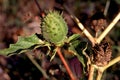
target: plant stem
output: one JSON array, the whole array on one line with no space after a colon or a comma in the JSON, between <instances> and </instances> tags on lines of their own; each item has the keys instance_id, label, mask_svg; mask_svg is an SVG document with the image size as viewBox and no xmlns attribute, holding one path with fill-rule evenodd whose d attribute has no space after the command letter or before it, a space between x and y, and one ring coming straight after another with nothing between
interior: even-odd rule
<instances>
[{"instance_id":1,"label":"plant stem","mask_svg":"<svg viewBox=\"0 0 120 80\"><path fill-rule=\"evenodd\" d=\"M83 25L79 20L77 20L79 19L74 16L72 16L76 22L78 26L83 32L87 38L91 41L91 42L94 47L95 42L96 43L94 38Z\"/></svg>"},{"instance_id":2,"label":"plant stem","mask_svg":"<svg viewBox=\"0 0 120 80\"><path fill-rule=\"evenodd\" d=\"M90 68L88 80L93 80L94 72L95 69L93 65L91 63Z\"/></svg>"},{"instance_id":3,"label":"plant stem","mask_svg":"<svg viewBox=\"0 0 120 80\"><path fill-rule=\"evenodd\" d=\"M107 69L109 67L120 61L120 56L117 57L109 62L108 64L101 68L102 70L103 71Z\"/></svg>"},{"instance_id":4,"label":"plant stem","mask_svg":"<svg viewBox=\"0 0 120 80\"><path fill-rule=\"evenodd\" d=\"M64 65L71 79L72 80L76 80L76 78L73 74L66 61L65 60L65 59L62 54L61 51L60 47L57 47L57 53Z\"/></svg>"},{"instance_id":5,"label":"plant stem","mask_svg":"<svg viewBox=\"0 0 120 80\"><path fill-rule=\"evenodd\" d=\"M38 9L39 9L40 15L41 18L45 16L45 15L40 6L37 0L34 0L36 5L37 5Z\"/></svg>"},{"instance_id":6,"label":"plant stem","mask_svg":"<svg viewBox=\"0 0 120 80\"><path fill-rule=\"evenodd\" d=\"M120 11L118 14L110 24L102 33L97 39L98 40L96 40L98 44L99 44L108 33L109 31L110 33L110 31L119 20L120 18Z\"/></svg>"},{"instance_id":7,"label":"plant stem","mask_svg":"<svg viewBox=\"0 0 120 80\"><path fill-rule=\"evenodd\" d=\"M96 66L98 65L94 65L92 66L98 70L98 72L97 79L95 80L101 80L102 75L105 70L109 67L120 61L120 56L118 56L118 57L112 60L106 65L102 67ZM88 79L91 80L93 79ZM90 76L92 76L91 74Z\"/></svg>"},{"instance_id":8,"label":"plant stem","mask_svg":"<svg viewBox=\"0 0 120 80\"><path fill-rule=\"evenodd\" d=\"M107 0L106 5L104 10L104 14L106 17L110 4L110 0Z\"/></svg>"},{"instance_id":9,"label":"plant stem","mask_svg":"<svg viewBox=\"0 0 120 80\"><path fill-rule=\"evenodd\" d=\"M42 11L39 4L37 0L34 0L40 12Z\"/></svg>"},{"instance_id":10,"label":"plant stem","mask_svg":"<svg viewBox=\"0 0 120 80\"><path fill-rule=\"evenodd\" d=\"M35 66L36 66L46 79L49 79L49 77L39 64L35 61L32 55L28 53L26 53L27 56Z\"/></svg>"},{"instance_id":11,"label":"plant stem","mask_svg":"<svg viewBox=\"0 0 120 80\"><path fill-rule=\"evenodd\" d=\"M63 5L66 10L71 16L72 19L76 22L78 26L83 32L87 38L91 41L93 47L96 42L96 40L94 38L89 32L83 25L75 15L74 17L74 14L70 11L72 10L68 10L70 9L65 5Z\"/></svg>"},{"instance_id":12,"label":"plant stem","mask_svg":"<svg viewBox=\"0 0 120 80\"><path fill-rule=\"evenodd\" d=\"M101 80L103 73L104 72L98 71L97 78L96 80Z\"/></svg>"}]
</instances>

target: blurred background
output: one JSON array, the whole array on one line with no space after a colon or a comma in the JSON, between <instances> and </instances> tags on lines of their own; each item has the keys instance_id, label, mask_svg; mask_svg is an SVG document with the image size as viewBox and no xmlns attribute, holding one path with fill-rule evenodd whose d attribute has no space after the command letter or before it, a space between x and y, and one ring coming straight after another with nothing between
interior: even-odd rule
<instances>
[{"instance_id":1,"label":"blurred background","mask_svg":"<svg viewBox=\"0 0 120 80\"><path fill-rule=\"evenodd\" d=\"M40 26L41 20L40 15L41 13L36 4L34 0L0 0L0 49L4 49L9 47L10 44L14 43L18 40L18 36L29 36L29 35L37 33L37 34L41 34L41 31ZM63 14L64 18L66 21L70 30L69 34L75 33L79 33L81 34L81 38L84 40L85 37L77 26L75 22L72 20L70 16L64 8L63 5L66 5L70 11L74 14L91 33L94 33L90 27L90 20L93 15L97 12L103 12L104 15L108 25L109 25L112 20L113 20L120 10L120 0L37 0L39 4L42 11L52 10L56 10L63 11ZM20 54L22 55L14 55L10 57L0 56L0 80L46 80L42 78L42 74L37 69L29 60L24 54ZM113 52L112 54L112 58L114 58L118 56L120 56L120 20L115 26L109 33L107 36L108 41L111 43ZM120 63L117 63L106 70L105 74L104 72L103 80L120 80ZM51 67L56 69L57 68L59 69L58 65L54 62L46 69L50 69ZM64 79L58 79L60 80L64 80L69 78L64 76L67 75L66 72L62 72ZM46 61L44 65L49 64L51 63L44 57L42 58L43 60L45 59ZM41 61L37 61L41 64L43 64L43 62ZM106 4L109 7L107 8L106 9ZM55 80L57 79L52 79Z\"/></svg>"}]
</instances>

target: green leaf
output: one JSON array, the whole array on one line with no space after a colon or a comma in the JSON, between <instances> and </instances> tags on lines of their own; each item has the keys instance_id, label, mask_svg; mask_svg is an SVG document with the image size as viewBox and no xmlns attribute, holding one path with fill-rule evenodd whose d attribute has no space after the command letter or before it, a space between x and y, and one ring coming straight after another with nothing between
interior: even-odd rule
<instances>
[{"instance_id":1,"label":"green leaf","mask_svg":"<svg viewBox=\"0 0 120 80\"><path fill-rule=\"evenodd\" d=\"M76 48L81 42L80 41L80 40L75 40L70 43Z\"/></svg>"},{"instance_id":2,"label":"green leaf","mask_svg":"<svg viewBox=\"0 0 120 80\"><path fill-rule=\"evenodd\" d=\"M67 42L70 42L75 40L81 37L80 36L79 34L73 34L73 35L69 37Z\"/></svg>"},{"instance_id":3,"label":"green leaf","mask_svg":"<svg viewBox=\"0 0 120 80\"><path fill-rule=\"evenodd\" d=\"M75 40L71 42L71 44L74 49L75 50L71 49L74 53L75 55L81 63L83 67L83 73L85 73L85 67L89 65L86 64L86 53L85 52L87 48L87 43L86 42L82 42L78 40Z\"/></svg>"},{"instance_id":4,"label":"green leaf","mask_svg":"<svg viewBox=\"0 0 120 80\"><path fill-rule=\"evenodd\" d=\"M74 40L76 41L72 41L68 49L68 50L74 54L76 57L77 55L78 60L82 63L83 67L85 67L85 62L83 56L79 54L78 50L77 49L78 45L79 47L80 41L78 40ZM80 50L80 49L79 48L79 50ZM82 51L81 52L82 54Z\"/></svg>"},{"instance_id":5,"label":"green leaf","mask_svg":"<svg viewBox=\"0 0 120 80\"><path fill-rule=\"evenodd\" d=\"M34 34L33 35L26 37L18 37L18 41L14 44L10 44L10 47L6 49L0 50L0 54L5 55L7 55L11 53L15 53L16 52L17 53L24 52L29 48L35 45L40 44L40 45L45 43Z\"/></svg>"}]
</instances>

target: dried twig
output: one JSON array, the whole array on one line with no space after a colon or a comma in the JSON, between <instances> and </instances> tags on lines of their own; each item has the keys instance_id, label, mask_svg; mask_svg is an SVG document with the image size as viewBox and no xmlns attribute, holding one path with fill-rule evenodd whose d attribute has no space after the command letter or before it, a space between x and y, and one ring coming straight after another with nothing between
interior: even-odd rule
<instances>
[{"instance_id":1,"label":"dried twig","mask_svg":"<svg viewBox=\"0 0 120 80\"><path fill-rule=\"evenodd\" d=\"M90 41L91 41L91 42L93 46L96 42L95 43L95 39L87 30L86 28L85 30L85 28L79 20L74 16L72 16L76 22L78 26L83 32Z\"/></svg>"},{"instance_id":2,"label":"dried twig","mask_svg":"<svg viewBox=\"0 0 120 80\"><path fill-rule=\"evenodd\" d=\"M91 64L90 67L89 75L88 80L93 80L95 67Z\"/></svg>"},{"instance_id":3,"label":"dried twig","mask_svg":"<svg viewBox=\"0 0 120 80\"><path fill-rule=\"evenodd\" d=\"M42 11L39 4L37 0L34 0L40 12L42 12Z\"/></svg>"},{"instance_id":4,"label":"dried twig","mask_svg":"<svg viewBox=\"0 0 120 80\"><path fill-rule=\"evenodd\" d=\"M101 80L103 73L104 72L98 71L97 78L96 80Z\"/></svg>"},{"instance_id":5,"label":"dried twig","mask_svg":"<svg viewBox=\"0 0 120 80\"><path fill-rule=\"evenodd\" d=\"M27 56L31 61L38 69L43 75L46 79L49 79L49 77L39 64L35 61L32 55L28 53L26 53Z\"/></svg>"},{"instance_id":6,"label":"dried twig","mask_svg":"<svg viewBox=\"0 0 120 80\"><path fill-rule=\"evenodd\" d=\"M40 6L37 0L34 0L37 7L38 7L40 14L40 16L41 18L45 16L45 15Z\"/></svg>"},{"instance_id":7,"label":"dried twig","mask_svg":"<svg viewBox=\"0 0 120 80\"><path fill-rule=\"evenodd\" d=\"M89 32L83 25L79 20L78 18L74 16L74 15L65 4L64 7L69 14L70 14L72 19L76 22L78 26L83 32L86 36L91 42L93 46L94 46L94 45L96 42L94 38Z\"/></svg>"},{"instance_id":8,"label":"dried twig","mask_svg":"<svg viewBox=\"0 0 120 80\"><path fill-rule=\"evenodd\" d=\"M118 62L120 62L120 56L117 57L109 62L108 64L100 69L102 71L104 71L109 67L117 63Z\"/></svg>"},{"instance_id":9,"label":"dried twig","mask_svg":"<svg viewBox=\"0 0 120 80\"><path fill-rule=\"evenodd\" d=\"M106 5L104 10L104 14L106 17L110 4L110 0L107 0Z\"/></svg>"},{"instance_id":10,"label":"dried twig","mask_svg":"<svg viewBox=\"0 0 120 80\"><path fill-rule=\"evenodd\" d=\"M118 56L118 57L112 60L106 65L102 67L96 66L98 65L94 65L92 66L98 70L97 80L101 80L103 72L109 67L117 63L118 62L120 62L120 56Z\"/></svg>"},{"instance_id":11,"label":"dried twig","mask_svg":"<svg viewBox=\"0 0 120 80\"><path fill-rule=\"evenodd\" d=\"M104 38L108 33L109 31L110 33L110 31L119 20L120 18L120 11L118 14L110 24L102 33L97 39L96 42L99 44Z\"/></svg>"}]
</instances>

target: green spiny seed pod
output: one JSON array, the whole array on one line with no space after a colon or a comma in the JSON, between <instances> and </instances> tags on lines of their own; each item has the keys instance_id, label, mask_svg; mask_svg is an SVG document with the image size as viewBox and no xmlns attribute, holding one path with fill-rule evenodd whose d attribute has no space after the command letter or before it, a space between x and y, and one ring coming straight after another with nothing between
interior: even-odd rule
<instances>
[{"instance_id":1,"label":"green spiny seed pod","mask_svg":"<svg viewBox=\"0 0 120 80\"><path fill-rule=\"evenodd\" d=\"M66 23L63 18L59 13L59 12L54 11L50 11L45 17L46 18L43 18L42 26L41 27L43 36L47 41L52 43L56 45L61 45L64 41L68 32L68 28Z\"/></svg>"}]
</instances>

